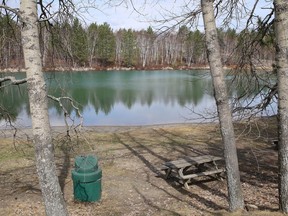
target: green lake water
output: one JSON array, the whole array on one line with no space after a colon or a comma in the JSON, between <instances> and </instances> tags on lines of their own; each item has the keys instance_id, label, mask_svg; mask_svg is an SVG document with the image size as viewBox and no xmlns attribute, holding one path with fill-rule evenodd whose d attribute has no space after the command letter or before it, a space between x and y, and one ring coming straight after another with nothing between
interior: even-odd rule
<instances>
[{"instance_id":1,"label":"green lake water","mask_svg":"<svg viewBox=\"0 0 288 216\"><path fill-rule=\"evenodd\" d=\"M64 96L69 96L75 100L84 118L84 126L112 125L144 125L195 122L204 121L198 118L203 115L209 118L208 113L215 113L216 107L213 95L212 81L210 76L209 71L198 70L188 71L165 71L109 71L87 72L65 72L45 73L45 77L49 94L57 97ZM28 97L26 89L26 85L19 87L9 87L1 91L0 96L0 105L10 112L12 121L18 126L24 127L31 126L31 121L29 113ZM51 125L58 126L64 125L63 111L57 103L49 100L49 113ZM70 104L63 102L69 112L73 120L77 123L79 119ZM243 85L231 88L230 95L240 95L244 87ZM2 126L6 124L2 116L0 123ZM17 78L24 77L24 74L17 74ZM272 115L273 109L267 111ZM228 75L227 80L231 79Z\"/></svg>"}]
</instances>

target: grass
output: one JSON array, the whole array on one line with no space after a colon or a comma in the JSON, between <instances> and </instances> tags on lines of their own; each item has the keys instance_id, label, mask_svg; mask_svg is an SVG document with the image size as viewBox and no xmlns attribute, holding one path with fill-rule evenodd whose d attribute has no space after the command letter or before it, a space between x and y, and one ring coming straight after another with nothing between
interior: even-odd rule
<instances>
[{"instance_id":1,"label":"grass","mask_svg":"<svg viewBox=\"0 0 288 216\"><path fill-rule=\"evenodd\" d=\"M191 191L186 191L158 177L153 172L164 160L175 159L184 154L199 154L208 153L222 155L223 149L219 128L218 124L203 124L195 125L187 124L150 126L144 127L103 127L85 128L81 134L72 134L68 137L58 129L53 132L53 137L57 166L60 171L60 179L65 187L65 194L69 208L73 216L82 213L97 212L101 215L124 215L128 212L132 212L139 208L140 213L145 215L143 208L159 215L191 215L191 210L202 211L203 215L228 216L250 215L255 216L279 216L283 214L274 211L277 207L277 200L275 203L275 181L270 177L275 174L275 166L271 161L277 161L275 158L276 152L270 148L268 140L277 134L277 124L275 119L260 119L245 124L241 123L235 124L235 128L242 172L242 176L246 186L245 190L247 203L260 205L259 209L267 210L265 202L261 203L257 200L259 197L264 198L269 195L272 199L273 205L267 204L271 211L255 211L231 213L221 209L227 209L227 202L221 194L225 193L225 183L217 183L216 188L211 187L215 183L195 185ZM34 208L43 207L41 203L28 202L25 196L38 200L41 195L34 196L27 188L31 185L37 189L37 177L34 165L34 149L32 144L26 136L18 137L13 145L13 138L3 136L0 145L0 158L2 178L6 183L0 191L10 205L25 212L30 205ZM98 205L87 205L75 203L72 199L72 183L70 177L70 172L73 167L74 156L88 153L97 155L103 171L103 201ZM260 170L251 173L251 168L256 165L255 156ZM209 206L210 202L220 207L216 210ZM6 215L13 215L8 208L4 208ZM25 197L20 201L15 201L15 196L21 196ZM222 188L220 195L213 193ZM127 201L135 202L130 205ZM110 207L114 205L114 211Z\"/></svg>"}]
</instances>

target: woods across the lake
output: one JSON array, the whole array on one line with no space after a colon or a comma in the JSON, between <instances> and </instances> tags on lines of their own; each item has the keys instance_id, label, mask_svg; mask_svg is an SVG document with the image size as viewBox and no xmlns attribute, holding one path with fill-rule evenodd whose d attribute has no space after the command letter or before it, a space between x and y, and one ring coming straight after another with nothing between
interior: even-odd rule
<instances>
[{"instance_id":1,"label":"woods across the lake","mask_svg":"<svg viewBox=\"0 0 288 216\"><path fill-rule=\"evenodd\" d=\"M108 23L101 24L93 23L85 26L78 18L54 21L55 22L48 24L43 22L39 24L41 55L44 68L51 70L62 68L75 68L84 67L94 69L121 68L150 69L157 69L170 67L175 69L188 68L198 68L208 65L207 55L204 40L204 32L197 29L192 30L186 26L182 26L177 29L171 29L165 32L160 32L150 27L145 30L121 29L114 31ZM259 20L259 27L252 31L244 30L239 32L231 28L218 28L218 34L221 48L222 58L224 65L231 67L242 64L250 64L252 59L255 65L266 66L271 66L272 62L275 57L274 39L274 32L272 27L265 29L261 28L261 20ZM0 53L0 69L15 68L24 68L23 55L20 39L20 24L8 16L0 16ZM246 41L254 41L249 44Z\"/></svg>"}]
</instances>

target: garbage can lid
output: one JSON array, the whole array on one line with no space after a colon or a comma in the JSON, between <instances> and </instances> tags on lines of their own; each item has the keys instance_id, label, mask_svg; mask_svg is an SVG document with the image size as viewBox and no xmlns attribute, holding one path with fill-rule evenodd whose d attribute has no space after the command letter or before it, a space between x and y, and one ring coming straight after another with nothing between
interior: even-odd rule
<instances>
[{"instance_id":1,"label":"garbage can lid","mask_svg":"<svg viewBox=\"0 0 288 216\"><path fill-rule=\"evenodd\" d=\"M77 156L75 159L75 170L79 173L88 173L93 172L98 169L98 161L96 157L92 155L88 155L86 156Z\"/></svg>"},{"instance_id":2,"label":"garbage can lid","mask_svg":"<svg viewBox=\"0 0 288 216\"><path fill-rule=\"evenodd\" d=\"M99 167L99 169L93 172L89 173L81 173L77 172L74 170L72 170L72 179L74 184L81 183L88 183L95 182L101 179L102 177L102 171Z\"/></svg>"}]
</instances>

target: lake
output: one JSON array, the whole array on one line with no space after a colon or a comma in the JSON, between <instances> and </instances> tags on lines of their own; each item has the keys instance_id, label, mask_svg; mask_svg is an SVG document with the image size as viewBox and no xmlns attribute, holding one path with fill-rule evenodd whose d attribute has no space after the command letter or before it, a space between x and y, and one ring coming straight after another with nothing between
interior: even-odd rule
<instances>
[{"instance_id":1,"label":"lake","mask_svg":"<svg viewBox=\"0 0 288 216\"><path fill-rule=\"evenodd\" d=\"M49 94L57 97L64 96L68 96L74 99L84 118L84 126L123 125L145 125L196 122L205 121L199 116L211 117L208 113L215 113L216 107L213 96L212 81L209 71L202 70L184 71L163 70L159 71L108 71L86 72L65 72L45 73L45 77ZM29 113L28 97L25 85L18 87L9 87L1 91L0 96L1 106L6 108L11 114L12 121L19 127L27 127L31 126L31 121ZM49 100L49 111L50 121L52 126L64 126L64 121L63 112L57 103ZM63 101L72 119L78 124L79 119L70 104ZM240 94L245 85L240 85L237 87L233 87L230 93L231 95ZM267 112L273 114L276 105L275 104ZM7 123L1 118L0 125L3 127ZM17 75L18 79L26 75L22 73ZM227 76L227 80L231 80L232 77Z\"/></svg>"}]
</instances>

